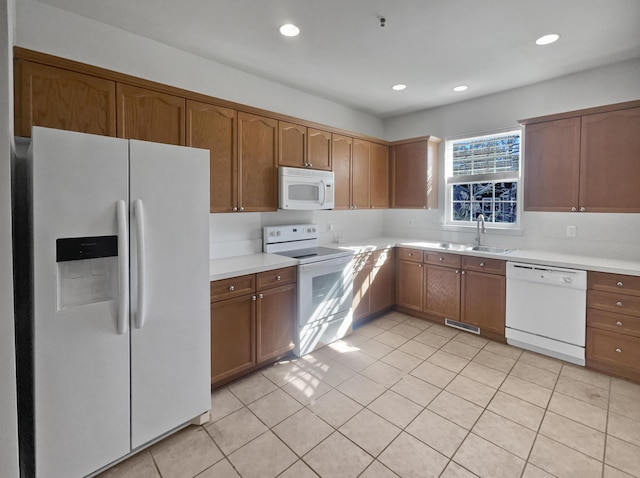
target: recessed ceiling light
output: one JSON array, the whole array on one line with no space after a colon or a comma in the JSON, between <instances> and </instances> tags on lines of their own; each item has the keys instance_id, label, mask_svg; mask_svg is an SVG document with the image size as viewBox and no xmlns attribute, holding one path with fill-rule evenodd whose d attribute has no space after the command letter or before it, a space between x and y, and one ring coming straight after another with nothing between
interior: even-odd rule
<instances>
[{"instance_id":1,"label":"recessed ceiling light","mask_svg":"<svg viewBox=\"0 0 640 478\"><path fill-rule=\"evenodd\" d=\"M468 88L468 86L466 85L459 85L454 87L453 86L453 91L458 92L462 92L467 90Z\"/></svg>"},{"instance_id":2,"label":"recessed ceiling light","mask_svg":"<svg viewBox=\"0 0 640 478\"><path fill-rule=\"evenodd\" d=\"M561 35L553 33L555 34L547 34L537 39L535 43L538 45L547 45L553 43L559 39Z\"/></svg>"},{"instance_id":3,"label":"recessed ceiling light","mask_svg":"<svg viewBox=\"0 0 640 478\"><path fill-rule=\"evenodd\" d=\"M285 36L292 37L297 36L300 32L300 30L296 25L292 24L283 24L279 29L280 33Z\"/></svg>"},{"instance_id":4,"label":"recessed ceiling light","mask_svg":"<svg viewBox=\"0 0 640 478\"><path fill-rule=\"evenodd\" d=\"M405 84L396 84L392 86L392 89L396 91L400 91L406 89L407 85Z\"/></svg>"}]
</instances>

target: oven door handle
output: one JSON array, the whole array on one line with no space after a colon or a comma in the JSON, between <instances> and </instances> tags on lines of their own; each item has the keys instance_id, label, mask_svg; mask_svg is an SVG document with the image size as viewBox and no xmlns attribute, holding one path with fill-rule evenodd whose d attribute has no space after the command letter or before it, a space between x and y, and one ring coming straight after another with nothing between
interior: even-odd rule
<instances>
[{"instance_id":1,"label":"oven door handle","mask_svg":"<svg viewBox=\"0 0 640 478\"><path fill-rule=\"evenodd\" d=\"M299 272L313 272L321 270L328 270L326 271L336 270L337 271L342 269L348 264L352 261L352 256L348 256L340 257L332 259L325 260L303 265L299 265Z\"/></svg>"}]
</instances>

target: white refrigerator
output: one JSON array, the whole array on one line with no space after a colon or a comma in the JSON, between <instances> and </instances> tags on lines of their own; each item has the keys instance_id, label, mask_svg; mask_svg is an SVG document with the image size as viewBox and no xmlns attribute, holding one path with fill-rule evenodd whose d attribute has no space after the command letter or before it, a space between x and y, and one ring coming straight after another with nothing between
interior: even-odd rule
<instances>
[{"instance_id":1,"label":"white refrigerator","mask_svg":"<svg viewBox=\"0 0 640 478\"><path fill-rule=\"evenodd\" d=\"M16 321L29 321L30 337L19 347L32 347L32 403L20 409L22 463L34 467L37 478L82 477L101 469L209 411L210 405L209 240L209 152L204 150L34 127L25 169L25 215L31 217L24 242L32 253L30 303Z\"/></svg>"}]
</instances>

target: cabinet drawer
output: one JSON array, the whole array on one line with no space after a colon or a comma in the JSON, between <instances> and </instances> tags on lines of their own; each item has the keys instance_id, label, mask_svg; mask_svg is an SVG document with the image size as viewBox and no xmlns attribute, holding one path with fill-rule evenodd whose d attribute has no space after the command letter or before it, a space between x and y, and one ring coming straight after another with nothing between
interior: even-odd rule
<instances>
[{"instance_id":1,"label":"cabinet drawer","mask_svg":"<svg viewBox=\"0 0 640 478\"><path fill-rule=\"evenodd\" d=\"M403 260L417 262L423 263L423 251L414 249L403 248L399 248L398 253L398 259Z\"/></svg>"},{"instance_id":2,"label":"cabinet drawer","mask_svg":"<svg viewBox=\"0 0 640 478\"><path fill-rule=\"evenodd\" d=\"M297 271L295 266L283 268L262 272L257 274L257 289L259 290L287 284L295 283L297 279Z\"/></svg>"},{"instance_id":3,"label":"cabinet drawer","mask_svg":"<svg viewBox=\"0 0 640 478\"><path fill-rule=\"evenodd\" d=\"M588 274L588 289L605 291L630 295L640 296L640 277L616 274L593 272L589 271Z\"/></svg>"},{"instance_id":4,"label":"cabinet drawer","mask_svg":"<svg viewBox=\"0 0 640 478\"><path fill-rule=\"evenodd\" d=\"M596 290L588 290L587 297L587 306L591 308L622 314L640 317L640 297L633 296L600 291Z\"/></svg>"},{"instance_id":5,"label":"cabinet drawer","mask_svg":"<svg viewBox=\"0 0 640 478\"><path fill-rule=\"evenodd\" d=\"M587 326L603 329L618 333L633 335L640 337L640 318L589 308L591 309L587 309Z\"/></svg>"},{"instance_id":6,"label":"cabinet drawer","mask_svg":"<svg viewBox=\"0 0 640 478\"><path fill-rule=\"evenodd\" d=\"M467 256L463 256L462 261L462 268L468 270L473 270L481 272L492 273L504 275L505 274L506 262L503 260L479 257Z\"/></svg>"},{"instance_id":7,"label":"cabinet drawer","mask_svg":"<svg viewBox=\"0 0 640 478\"><path fill-rule=\"evenodd\" d=\"M454 254L443 253L437 252L425 251L424 256L424 262L427 263L449 267L459 268L461 264L461 256Z\"/></svg>"},{"instance_id":8,"label":"cabinet drawer","mask_svg":"<svg viewBox=\"0 0 640 478\"><path fill-rule=\"evenodd\" d=\"M256 291L255 274L250 274L211 282L210 286L211 290L211 302L215 302L252 293Z\"/></svg>"},{"instance_id":9,"label":"cabinet drawer","mask_svg":"<svg viewBox=\"0 0 640 478\"><path fill-rule=\"evenodd\" d=\"M587 358L593 360L636 371L640 371L640 338L611 332L590 327L587 327Z\"/></svg>"}]
</instances>

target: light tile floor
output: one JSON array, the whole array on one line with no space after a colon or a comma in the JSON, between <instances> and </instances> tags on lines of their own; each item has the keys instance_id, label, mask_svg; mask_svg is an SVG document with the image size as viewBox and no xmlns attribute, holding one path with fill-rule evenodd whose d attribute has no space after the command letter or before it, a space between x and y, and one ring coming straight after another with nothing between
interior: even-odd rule
<instances>
[{"instance_id":1,"label":"light tile floor","mask_svg":"<svg viewBox=\"0 0 640 478\"><path fill-rule=\"evenodd\" d=\"M212 420L203 426L190 426L100 475L100 478L191 478L352 477L535 478L640 477L640 386L599 373L450 328L392 312L361 327L350 336L302 358L279 363L212 393Z\"/></svg>"}]
</instances>

